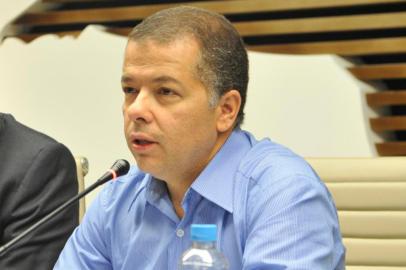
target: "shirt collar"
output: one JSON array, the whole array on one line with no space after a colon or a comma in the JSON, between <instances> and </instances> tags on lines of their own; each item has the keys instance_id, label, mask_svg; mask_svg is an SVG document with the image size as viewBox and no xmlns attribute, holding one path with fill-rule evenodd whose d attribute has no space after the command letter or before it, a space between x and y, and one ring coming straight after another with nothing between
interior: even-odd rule
<instances>
[{"instance_id":1,"label":"shirt collar","mask_svg":"<svg viewBox=\"0 0 406 270\"><path fill-rule=\"evenodd\" d=\"M146 184L147 196L147 200L151 203L160 199L164 196L167 195L167 188L165 182L155 178L150 175L148 175L147 183Z\"/></svg>"},{"instance_id":2,"label":"shirt collar","mask_svg":"<svg viewBox=\"0 0 406 270\"><path fill-rule=\"evenodd\" d=\"M233 207L234 179L242 158L249 150L252 146L249 134L238 129L231 134L219 151L193 183L191 188L207 199L215 203L229 212L233 213Z\"/></svg>"}]
</instances>

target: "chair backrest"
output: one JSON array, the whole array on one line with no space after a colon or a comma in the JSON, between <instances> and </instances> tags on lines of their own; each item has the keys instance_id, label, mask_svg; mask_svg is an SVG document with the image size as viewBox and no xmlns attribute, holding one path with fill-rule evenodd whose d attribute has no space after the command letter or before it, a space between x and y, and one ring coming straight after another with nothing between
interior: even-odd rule
<instances>
[{"instance_id":1,"label":"chair backrest","mask_svg":"<svg viewBox=\"0 0 406 270\"><path fill-rule=\"evenodd\" d=\"M310 158L306 159L327 185L334 198L338 211L343 240L347 250L346 260L347 270L370 270L374 269L389 270L406 270L406 157L376 157L374 158Z\"/></svg>"},{"instance_id":2,"label":"chair backrest","mask_svg":"<svg viewBox=\"0 0 406 270\"><path fill-rule=\"evenodd\" d=\"M88 161L85 157L81 156L75 156L75 160L77 169L78 191L79 192L83 191L85 186L84 183L84 178L85 176L88 172ZM85 212L86 207L84 198L81 198L79 202L79 221L80 223L82 219Z\"/></svg>"}]
</instances>

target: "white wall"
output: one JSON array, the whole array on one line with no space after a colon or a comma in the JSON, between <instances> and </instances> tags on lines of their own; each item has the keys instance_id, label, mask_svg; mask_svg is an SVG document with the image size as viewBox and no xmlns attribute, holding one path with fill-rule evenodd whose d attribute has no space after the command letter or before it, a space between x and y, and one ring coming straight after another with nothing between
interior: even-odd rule
<instances>
[{"instance_id":1,"label":"white wall","mask_svg":"<svg viewBox=\"0 0 406 270\"><path fill-rule=\"evenodd\" d=\"M365 92L373 90L367 86L359 83L348 72L345 67L351 65L340 58L328 55L304 56L283 55L259 53L250 53L251 66L250 71L251 82L247 102L245 128L252 131L259 137L270 137L278 142L286 145L303 156L310 157L328 156L332 157L351 156L355 157L376 155L375 149L372 142L381 140L370 132L368 120L374 113L368 109L365 99Z\"/></svg>"},{"instance_id":2,"label":"white wall","mask_svg":"<svg viewBox=\"0 0 406 270\"><path fill-rule=\"evenodd\" d=\"M52 35L44 36L28 44L16 39L7 39L0 47L0 111L12 113L18 120L53 137L67 145L75 155L85 155L90 161L90 172L87 178L87 186L97 179L118 157L133 160L125 144L122 125L120 77L123 52L126 41L124 38L100 32L94 27L88 27L78 39L68 38L60 39ZM376 154L370 142L371 135L367 126L363 94L365 90L352 79L343 69L343 64L333 57L327 56L293 56L250 53L251 77L246 111L247 117L245 127L253 131L259 137L268 136L289 146L300 154L307 156L371 156ZM86 200L92 201L94 194Z\"/></svg>"}]
</instances>

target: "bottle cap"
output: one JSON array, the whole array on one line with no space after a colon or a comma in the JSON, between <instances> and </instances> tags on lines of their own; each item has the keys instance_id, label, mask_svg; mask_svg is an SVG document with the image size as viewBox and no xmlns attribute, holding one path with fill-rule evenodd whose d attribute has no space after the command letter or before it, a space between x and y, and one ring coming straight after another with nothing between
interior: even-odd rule
<instances>
[{"instance_id":1,"label":"bottle cap","mask_svg":"<svg viewBox=\"0 0 406 270\"><path fill-rule=\"evenodd\" d=\"M194 241L210 242L218 240L217 239L217 226L214 224L192 224L191 227L191 240Z\"/></svg>"}]
</instances>

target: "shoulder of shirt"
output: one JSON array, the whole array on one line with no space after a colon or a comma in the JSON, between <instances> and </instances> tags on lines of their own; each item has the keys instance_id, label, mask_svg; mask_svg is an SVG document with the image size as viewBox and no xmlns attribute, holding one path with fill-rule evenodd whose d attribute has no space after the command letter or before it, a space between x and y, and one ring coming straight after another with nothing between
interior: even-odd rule
<instances>
[{"instance_id":1,"label":"shoulder of shirt","mask_svg":"<svg viewBox=\"0 0 406 270\"><path fill-rule=\"evenodd\" d=\"M311 167L304 159L286 147L267 139L264 139L254 144L250 151L249 150L241 162L238 170L241 175L253 184L270 185L288 178L302 178L313 179L318 183L320 180Z\"/></svg>"},{"instance_id":2,"label":"shoulder of shirt","mask_svg":"<svg viewBox=\"0 0 406 270\"><path fill-rule=\"evenodd\" d=\"M124 200L133 200L139 193L144 188L148 178L148 175L140 170L136 165L132 165L128 173L127 174L109 182L106 185L103 189L100 194L100 201L103 206L111 206L119 202L121 203Z\"/></svg>"}]
</instances>

